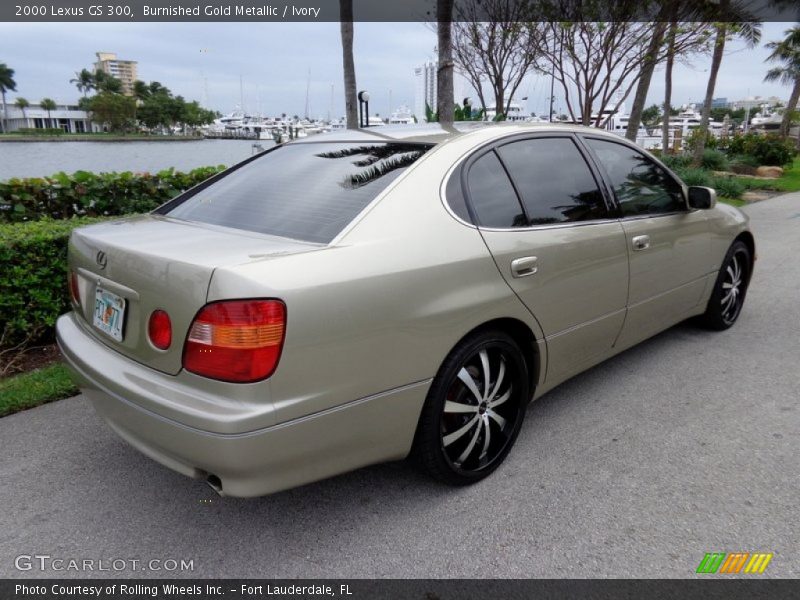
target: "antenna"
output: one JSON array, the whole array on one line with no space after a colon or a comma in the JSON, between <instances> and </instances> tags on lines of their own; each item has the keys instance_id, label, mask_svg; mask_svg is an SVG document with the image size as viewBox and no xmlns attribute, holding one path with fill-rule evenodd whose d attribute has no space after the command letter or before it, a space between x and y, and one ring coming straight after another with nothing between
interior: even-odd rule
<instances>
[{"instance_id":1,"label":"antenna","mask_svg":"<svg viewBox=\"0 0 800 600\"><path fill-rule=\"evenodd\" d=\"M243 84L243 78L241 74L240 75L240 108L242 112L246 113L244 106Z\"/></svg>"}]
</instances>

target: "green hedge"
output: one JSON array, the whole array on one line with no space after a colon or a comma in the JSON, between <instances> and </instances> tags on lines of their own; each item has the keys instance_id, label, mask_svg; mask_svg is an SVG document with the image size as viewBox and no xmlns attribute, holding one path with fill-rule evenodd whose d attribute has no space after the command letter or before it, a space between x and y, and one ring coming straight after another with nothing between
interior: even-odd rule
<instances>
[{"instance_id":1,"label":"green hedge","mask_svg":"<svg viewBox=\"0 0 800 600\"><path fill-rule=\"evenodd\" d=\"M101 220L97 218L75 218L66 220L53 220L47 219L26 223L0 224L0 334L3 346L9 347L26 342L52 339L53 327L58 316L70 309L67 281L67 246L71 229Z\"/></svg>"},{"instance_id":2,"label":"green hedge","mask_svg":"<svg viewBox=\"0 0 800 600\"><path fill-rule=\"evenodd\" d=\"M0 183L0 221L11 222L29 221L44 218L63 219L78 216L114 216L148 212L189 188L216 174L226 167L220 165L216 167L202 167L185 173L169 169L153 174L145 173L117 172L96 174L80 170L71 175L61 172L49 177L20 179L14 178Z\"/></svg>"}]
</instances>

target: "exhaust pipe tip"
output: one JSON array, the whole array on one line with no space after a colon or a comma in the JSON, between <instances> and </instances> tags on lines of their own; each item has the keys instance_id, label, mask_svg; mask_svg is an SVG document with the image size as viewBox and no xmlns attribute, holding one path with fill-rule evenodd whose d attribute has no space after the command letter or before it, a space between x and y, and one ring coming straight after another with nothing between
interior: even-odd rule
<instances>
[{"instance_id":1,"label":"exhaust pipe tip","mask_svg":"<svg viewBox=\"0 0 800 600\"><path fill-rule=\"evenodd\" d=\"M220 496L224 496L223 488L222 483L219 477L210 473L206 478L206 483Z\"/></svg>"}]
</instances>

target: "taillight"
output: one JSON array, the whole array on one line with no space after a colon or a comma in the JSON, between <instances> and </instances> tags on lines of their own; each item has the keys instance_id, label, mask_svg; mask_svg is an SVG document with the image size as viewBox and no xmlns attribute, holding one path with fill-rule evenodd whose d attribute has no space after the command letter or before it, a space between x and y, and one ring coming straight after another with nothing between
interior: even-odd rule
<instances>
[{"instance_id":1,"label":"taillight","mask_svg":"<svg viewBox=\"0 0 800 600\"><path fill-rule=\"evenodd\" d=\"M243 383L256 381L269 377L274 371L279 361L284 338L286 315L284 303L278 300L238 300L215 302L202 308L191 325L184 350L183 365L186 370L210 378L226 381Z\"/></svg>"},{"instance_id":2,"label":"taillight","mask_svg":"<svg viewBox=\"0 0 800 600\"><path fill-rule=\"evenodd\" d=\"M172 338L172 330L170 317L165 311L158 309L151 314L148 324L148 334L151 342L157 349L165 350L170 347Z\"/></svg>"},{"instance_id":3,"label":"taillight","mask_svg":"<svg viewBox=\"0 0 800 600\"><path fill-rule=\"evenodd\" d=\"M75 304L80 305L80 292L78 282L78 276L74 271L70 271L69 276L69 286L70 294L72 299Z\"/></svg>"}]
</instances>

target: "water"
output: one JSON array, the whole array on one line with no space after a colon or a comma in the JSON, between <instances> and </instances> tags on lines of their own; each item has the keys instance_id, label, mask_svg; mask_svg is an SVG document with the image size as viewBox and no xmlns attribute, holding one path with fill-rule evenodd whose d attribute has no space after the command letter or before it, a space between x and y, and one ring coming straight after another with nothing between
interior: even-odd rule
<instances>
[{"instance_id":1,"label":"water","mask_svg":"<svg viewBox=\"0 0 800 600\"><path fill-rule=\"evenodd\" d=\"M170 167L183 171L202 166L231 165L252 155L254 141L244 140L209 140L162 142L28 142L0 143L0 181L15 177L35 177L51 175L60 171L71 173L78 170L97 172L127 171L152 173ZM273 141L261 140L257 144L266 149L274 145Z\"/></svg>"}]
</instances>

